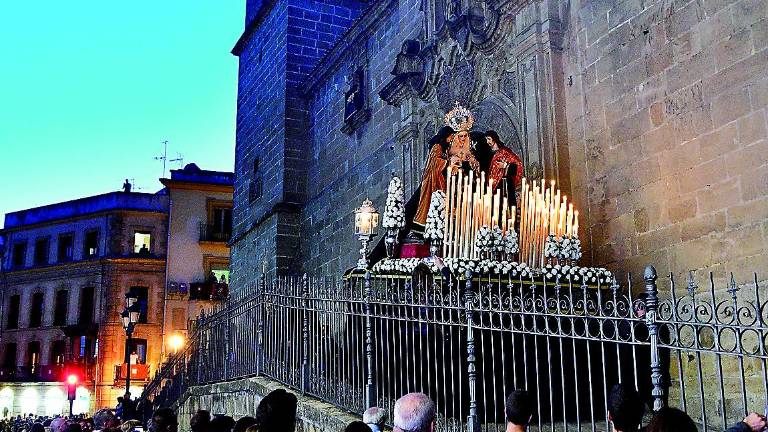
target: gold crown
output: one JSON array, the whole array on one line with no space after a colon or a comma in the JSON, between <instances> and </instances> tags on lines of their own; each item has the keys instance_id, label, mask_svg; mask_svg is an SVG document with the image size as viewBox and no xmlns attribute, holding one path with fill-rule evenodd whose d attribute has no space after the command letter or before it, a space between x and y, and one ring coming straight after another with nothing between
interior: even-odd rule
<instances>
[{"instance_id":1,"label":"gold crown","mask_svg":"<svg viewBox=\"0 0 768 432\"><path fill-rule=\"evenodd\" d=\"M445 125L449 126L456 132L463 131L467 131L471 129L474 122L474 118L471 112L457 101L455 104L454 108L444 115L444 119Z\"/></svg>"}]
</instances>

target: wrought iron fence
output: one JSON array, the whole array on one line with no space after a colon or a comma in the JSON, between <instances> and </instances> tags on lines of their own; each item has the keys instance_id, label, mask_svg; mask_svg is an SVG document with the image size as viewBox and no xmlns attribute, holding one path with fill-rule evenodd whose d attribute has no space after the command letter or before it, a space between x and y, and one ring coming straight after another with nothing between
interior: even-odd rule
<instances>
[{"instance_id":1,"label":"wrought iron fence","mask_svg":"<svg viewBox=\"0 0 768 432\"><path fill-rule=\"evenodd\" d=\"M412 276L388 276L354 275L345 279L280 277L247 287L217 310L201 317L196 323L188 348L170 359L144 391L143 398L160 407L173 403L190 386L258 375L270 377L301 392L329 402L348 411L360 413L370 405L391 409L397 397L412 391L426 392L437 404L439 430L504 430L504 400L513 389L525 389L536 398L535 423L538 430L611 430L607 419L608 389L618 382L635 387L649 408L658 409L667 404L686 410L703 430L721 430L751 411L762 411L768 398L767 343L768 302L755 274L751 283L738 285L732 277L721 288L711 274L702 290L691 275L685 287L680 287L672 276L664 279L660 293L654 268L648 267L640 290L629 276L622 284L582 275L482 274L470 272L460 279L420 274Z\"/></svg>"}]
</instances>

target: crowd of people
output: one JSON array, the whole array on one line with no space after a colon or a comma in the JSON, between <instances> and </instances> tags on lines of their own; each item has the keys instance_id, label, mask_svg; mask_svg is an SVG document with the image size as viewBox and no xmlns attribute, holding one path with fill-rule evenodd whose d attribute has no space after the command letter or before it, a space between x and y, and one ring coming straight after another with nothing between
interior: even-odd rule
<instances>
[{"instance_id":1,"label":"crowd of people","mask_svg":"<svg viewBox=\"0 0 768 432\"><path fill-rule=\"evenodd\" d=\"M153 412L145 428L141 421L121 419L113 410L105 409L99 410L91 417L80 415L67 417L61 416L50 417L20 416L0 421L0 432L142 432L146 430L153 432L179 432L177 415L171 408L160 408ZM296 431L297 407L298 401L295 395L283 389L277 389L266 395L259 404L253 416L245 416L236 420L229 415L212 415L208 410L198 410L190 419L190 432L292 432ZM613 432L641 431L648 432L697 432L697 425L685 412L671 407L665 407L654 413L647 425L642 424L645 417L645 405L636 391L632 388L618 384L611 388L608 397L608 418ZM391 424L394 432L435 432L436 404L424 393L409 393L398 399L394 406ZM536 422L536 401L524 389L510 392L505 402L506 432L523 432ZM385 409L373 407L363 412L362 421L354 421L347 425L343 432L382 432L386 430L388 416ZM762 432L768 430L768 423L764 415L752 413L725 432Z\"/></svg>"},{"instance_id":2,"label":"crowd of people","mask_svg":"<svg viewBox=\"0 0 768 432\"><path fill-rule=\"evenodd\" d=\"M281 389L269 393L260 403L254 416L243 417L236 421L230 416L211 416L210 412L201 410L193 415L190 423L192 432L295 432L297 400L293 394ZM685 412L667 406L653 414L644 426L645 405L642 399L633 388L618 384L610 389L608 397L608 418L613 432L641 431L646 432L698 432L696 424ZM394 432L434 432L436 423L436 404L424 393L409 393L397 400L394 406L391 424ZM506 432L523 432L536 423L536 401L526 390L515 390L510 393L505 402ZM372 407L363 412L362 421L354 421L347 425L343 432L384 432L389 419L385 408ZM764 415L751 413L725 432L762 432L768 430L768 423ZM175 429L154 429L160 432L175 432Z\"/></svg>"}]
</instances>

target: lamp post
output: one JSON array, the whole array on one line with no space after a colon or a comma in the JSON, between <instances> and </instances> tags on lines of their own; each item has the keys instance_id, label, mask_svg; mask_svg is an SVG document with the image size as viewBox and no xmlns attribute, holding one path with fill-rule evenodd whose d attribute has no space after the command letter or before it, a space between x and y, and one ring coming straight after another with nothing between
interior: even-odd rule
<instances>
[{"instance_id":1,"label":"lamp post","mask_svg":"<svg viewBox=\"0 0 768 432\"><path fill-rule=\"evenodd\" d=\"M130 398L130 377L131 373L130 354L130 343L135 325L139 320L140 312L136 303L138 299L129 293L126 293L125 297L126 301L126 306L120 315L123 327L126 333L126 337L124 361L127 369L126 374L126 382L125 399Z\"/></svg>"},{"instance_id":2,"label":"lamp post","mask_svg":"<svg viewBox=\"0 0 768 432\"><path fill-rule=\"evenodd\" d=\"M373 206L371 201L366 198L360 207L355 210L355 233L359 238L362 244L360 251L361 256L357 264L357 268L361 270L366 270L369 264L367 259L368 245L371 238L377 234L379 214Z\"/></svg>"},{"instance_id":3,"label":"lamp post","mask_svg":"<svg viewBox=\"0 0 768 432\"><path fill-rule=\"evenodd\" d=\"M183 348L184 342L184 336L178 333L174 333L169 339L170 345L173 350L173 354L177 356L179 349Z\"/></svg>"}]
</instances>

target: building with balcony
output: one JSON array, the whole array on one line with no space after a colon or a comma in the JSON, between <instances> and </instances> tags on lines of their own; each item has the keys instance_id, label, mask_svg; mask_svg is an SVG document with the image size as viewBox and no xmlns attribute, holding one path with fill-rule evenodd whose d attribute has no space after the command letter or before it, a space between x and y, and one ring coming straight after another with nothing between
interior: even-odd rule
<instances>
[{"instance_id":1,"label":"building with balcony","mask_svg":"<svg viewBox=\"0 0 768 432\"><path fill-rule=\"evenodd\" d=\"M155 194L124 192L113 192L6 214L2 232L7 248L3 258L0 355L0 380L19 384L0 401L13 413L26 412L49 414L61 412L66 406L65 390L54 384L63 381L64 370L78 371L82 385L78 392L78 409L89 410L93 406L109 406L124 389L118 386L113 365L124 362L125 335L117 315L123 308L124 294L131 290L139 299L141 316L131 343L142 363L159 363L161 341L162 311L167 233L168 195L162 191ZM30 383L50 383L35 387Z\"/></svg>"},{"instance_id":2,"label":"building with balcony","mask_svg":"<svg viewBox=\"0 0 768 432\"><path fill-rule=\"evenodd\" d=\"M0 260L0 414L58 414L68 409L63 381L67 374L76 373L81 379L74 411L91 412L102 407L114 407L117 397L125 393L125 377L129 367L125 362L126 335L119 318L128 292L138 299L140 317L130 342L132 395L136 396L172 348L167 343L172 336L186 334L188 324L204 308L210 307L228 295L229 249L226 243L231 229L232 174L201 170L192 163L182 170L172 170L170 178L160 180L166 186L157 193L113 192L6 214L4 227L0 232L4 253Z\"/></svg>"},{"instance_id":3,"label":"building with balcony","mask_svg":"<svg viewBox=\"0 0 768 432\"><path fill-rule=\"evenodd\" d=\"M175 336L185 336L189 327L189 321L197 317L201 310L212 307L214 303L228 297L230 251L227 243L230 239L232 230L233 173L202 170L194 164L189 164L180 170L171 170L170 178L161 179L169 198L169 209L168 224L170 232L167 265L166 319L163 331L164 337L163 353L167 354L175 349L167 343Z\"/></svg>"}]
</instances>

